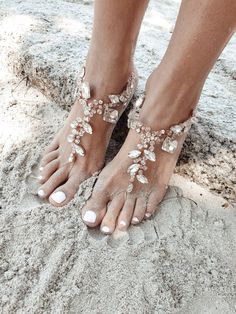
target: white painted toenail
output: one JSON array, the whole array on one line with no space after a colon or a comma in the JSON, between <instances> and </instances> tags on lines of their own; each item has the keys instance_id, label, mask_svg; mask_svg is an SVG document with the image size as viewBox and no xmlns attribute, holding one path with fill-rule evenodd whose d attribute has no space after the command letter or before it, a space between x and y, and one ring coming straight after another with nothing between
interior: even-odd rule
<instances>
[{"instance_id":1,"label":"white painted toenail","mask_svg":"<svg viewBox=\"0 0 236 314\"><path fill-rule=\"evenodd\" d=\"M105 233L109 233L110 231L109 227L105 226L104 225L101 229L101 231Z\"/></svg>"},{"instance_id":2,"label":"white painted toenail","mask_svg":"<svg viewBox=\"0 0 236 314\"><path fill-rule=\"evenodd\" d=\"M61 191L56 191L58 192L53 193L50 197L53 201L59 204L65 201L66 197L65 193Z\"/></svg>"},{"instance_id":3,"label":"white painted toenail","mask_svg":"<svg viewBox=\"0 0 236 314\"><path fill-rule=\"evenodd\" d=\"M96 213L90 210L86 211L86 212L83 218L83 219L85 222L94 223L96 220Z\"/></svg>"},{"instance_id":4,"label":"white painted toenail","mask_svg":"<svg viewBox=\"0 0 236 314\"><path fill-rule=\"evenodd\" d=\"M38 180L42 180L43 178L44 177L40 175L39 177L38 175Z\"/></svg>"},{"instance_id":5,"label":"white painted toenail","mask_svg":"<svg viewBox=\"0 0 236 314\"><path fill-rule=\"evenodd\" d=\"M150 213L145 213L145 217L148 218L150 218L152 214Z\"/></svg>"},{"instance_id":6,"label":"white painted toenail","mask_svg":"<svg viewBox=\"0 0 236 314\"><path fill-rule=\"evenodd\" d=\"M132 220L132 222L137 223L139 223L140 222L138 218L137 217L133 217Z\"/></svg>"},{"instance_id":7,"label":"white painted toenail","mask_svg":"<svg viewBox=\"0 0 236 314\"><path fill-rule=\"evenodd\" d=\"M122 220L121 222L120 220L120 225L122 226L126 226L126 222Z\"/></svg>"},{"instance_id":8,"label":"white painted toenail","mask_svg":"<svg viewBox=\"0 0 236 314\"><path fill-rule=\"evenodd\" d=\"M39 169L39 171L43 171L44 167L41 166Z\"/></svg>"},{"instance_id":9,"label":"white painted toenail","mask_svg":"<svg viewBox=\"0 0 236 314\"><path fill-rule=\"evenodd\" d=\"M45 192L42 190L38 190L37 194L38 194L39 197L44 197L45 196Z\"/></svg>"}]
</instances>

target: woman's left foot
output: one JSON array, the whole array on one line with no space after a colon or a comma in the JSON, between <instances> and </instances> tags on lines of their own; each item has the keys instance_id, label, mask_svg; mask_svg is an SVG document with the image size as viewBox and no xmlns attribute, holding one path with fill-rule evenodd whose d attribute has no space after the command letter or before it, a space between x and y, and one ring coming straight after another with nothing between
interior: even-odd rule
<instances>
[{"instance_id":1,"label":"woman's left foot","mask_svg":"<svg viewBox=\"0 0 236 314\"><path fill-rule=\"evenodd\" d=\"M138 224L145 218L149 218L156 210L158 205L162 200L166 192L167 187L180 153L184 141L192 121L191 116L198 100L199 91L196 92L192 91L185 92L186 88L180 89L176 86L176 92L174 85L172 91L165 92L163 87L157 88L155 82L157 82L158 70L151 75L147 85L147 94L142 106L139 116L137 121L134 112L130 120L131 128L121 149L114 159L104 168L100 174L91 197L82 211L82 219L88 226L93 227L100 225L101 231L106 234L112 234L116 228L125 232L130 224ZM158 133L152 130L163 130L167 131ZM154 91L159 94L159 98L156 97Z\"/></svg>"}]
</instances>

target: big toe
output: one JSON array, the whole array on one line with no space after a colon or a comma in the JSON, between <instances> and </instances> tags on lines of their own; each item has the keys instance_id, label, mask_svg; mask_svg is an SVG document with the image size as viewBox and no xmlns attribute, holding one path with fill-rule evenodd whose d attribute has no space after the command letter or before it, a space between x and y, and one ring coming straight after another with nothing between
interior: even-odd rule
<instances>
[{"instance_id":1,"label":"big toe","mask_svg":"<svg viewBox=\"0 0 236 314\"><path fill-rule=\"evenodd\" d=\"M101 222L106 212L107 204L109 200L107 196L101 193L102 194L96 195L98 194L93 194L89 200L82 210L82 219L86 225L90 227L94 227L98 226Z\"/></svg>"},{"instance_id":2,"label":"big toe","mask_svg":"<svg viewBox=\"0 0 236 314\"><path fill-rule=\"evenodd\" d=\"M49 198L49 202L53 205L57 207L60 207L65 205L71 201L75 195L79 188L79 186L80 182L79 182L72 177L68 179L65 184L60 186L55 190L53 192L50 196Z\"/></svg>"}]
</instances>

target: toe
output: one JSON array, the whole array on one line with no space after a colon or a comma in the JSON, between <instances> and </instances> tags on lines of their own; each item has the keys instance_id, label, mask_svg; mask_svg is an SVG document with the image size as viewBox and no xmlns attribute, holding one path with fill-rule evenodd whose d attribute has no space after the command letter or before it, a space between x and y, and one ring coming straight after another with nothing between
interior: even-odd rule
<instances>
[{"instance_id":1,"label":"toe","mask_svg":"<svg viewBox=\"0 0 236 314\"><path fill-rule=\"evenodd\" d=\"M124 203L124 195L125 194L121 193L120 194L114 197L107 207L107 211L102 221L101 226L100 228L103 233L107 234L111 234L115 230L117 218L120 212L123 207Z\"/></svg>"},{"instance_id":2,"label":"toe","mask_svg":"<svg viewBox=\"0 0 236 314\"><path fill-rule=\"evenodd\" d=\"M82 210L82 218L84 222L87 226L92 227L98 226L101 222L106 212L107 206L109 199L108 195L103 191L100 193L97 192L92 194L91 198L89 199L87 203Z\"/></svg>"},{"instance_id":3,"label":"toe","mask_svg":"<svg viewBox=\"0 0 236 314\"><path fill-rule=\"evenodd\" d=\"M38 191L38 195L42 198L46 198L60 185L67 179L68 174L68 170L64 167L59 169L40 187Z\"/></svg>"},{"instance_id":4,"label":"toe","mask_svg":"<svg viewBox=\"0 0 236 314\"><path fill-rule=\"evenodd\" d=\"M128 228L130 224L132 217L135 205L135 203L136 199L134 197L130 197L126 199L123 207L118 218L117 223L117 227L119 230L126 231Z\"/></svg>"},{"instance_id":5,"label":"toe","mask_svg":"<svg viewBox=\"0 0 236 314\"><path fill-rule=\"evenodd\" d=\"M133 214L131 223L133 224L137 224L142 221L145 215L146 210L147 206L147 196L145 195L138 197L136 201L134 212Z\"/></svg>"},{"instance_id":6,"label":"toe","mask_svg":"<svg viewBox=\"0 0 236 314\"><path fill-rule=\"evenodd\" d=\"M153 190L149 196L148 200L147 205L145 216L147 218L151 217L156 211L158 208L158 206L163 199L166 193L168 187L166 185L161 187L159 186L158 186L154 189Z\"/></svg>"},{"instance_id":7,"label":"toe","mask_svg":"<svg viewBox=\"0 0 236 314\"><path fill-rule=\"evenodd\" d=\"M42 171L45 166L49 163L57 158L58 158L58 151L56 150L54 151L53 151L43 156L43 157L40 164L40 170Z\"/></svg>"},{"instance_id":8,"label":"toe","mask_svg":"<svg viewBox=\"0 0 236 314\"><path fill-rule=\"evenodd\" d=\"M52 142L48 145L44 151L43 155L46 155L52 152L53 151L57 150L59 146L59 142L58 142L57 138L54 138Z\"/></svg>"},{"instance_id":9,"label":"toe","mask_svg":"<svg viewBox=\"0 0 236 314\"><path fill-rule=\"evenodd\" d=\"M57 207L60 207L65 205L71 200L72 200L77 191L78 191L79 185L78 186L76 185L74 180L72 176L64 185L60 186L50 195L49 200L51 204Z\"/></svg>"},{"instance_id":10,"label":"toe","mask_svg":"<svg viewBox=\"0 0 236 314\"><path fill-rule=\"evenodd\" d=\"M54 160L49 163L42 169L38 178L40 183L42 183L46 182L53 173L58 169L59 165L59 161L60 160L56 159Z\"/></svg>"}]
</instances>

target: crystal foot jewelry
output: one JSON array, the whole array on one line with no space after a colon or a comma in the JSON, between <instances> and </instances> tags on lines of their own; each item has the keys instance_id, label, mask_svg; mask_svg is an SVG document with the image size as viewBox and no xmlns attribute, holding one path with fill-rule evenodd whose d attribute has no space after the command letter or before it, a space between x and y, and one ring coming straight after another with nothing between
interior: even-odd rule
<instances>
[{"instance_id":1,"label":"crystal foot jewelry","mask_svg":"<svg viewBox=\"0 0 236 314\"><path fill-rule=\"evenodd\" d=\"M144 101L145 95L143 94L136 102L134 107L129 114L128 123L128 127L136 131L140 136L140 143L137 144L137 148L133 150L128 153L128 157L132 159L132 163L129 167L127 171L130 176L129 183L127 189L127 193L131 193L133 189L134 185L134 181L136 180L143 184L148 184L148 178L143 174L147 169L147 160L154 162L156 161L157 157L154 151L154 149L157 144L162 144L161 149L169 153L174 153L178 146L178 137L183 134L189 131L191 124L197 119L192 115L189 119L182 123L172 126L167 130L161 129L163 130L155 131L149 127L144 125L140 120L140 111Z\"/></svg>"},{"instance_id":2,"label":"crystal foot jewelry","mask_svg":"<svg viewBox=\"0 0 236 314\"><path fill-rule=\"evenodd\" d=\"M95 114L102 115L104 121L112 124L116 124L120 116L127 106L131 99L134 93L135 89L137 85L137 75L133 72L130 76L127 82L126 87L121 94L113 94L108 96L109 101L107 102L103 100L95 99L90 99L93 97L89 82L84 80L85 72L85 66L84 66L79 76L78 83L76 87L74 98L78 100L79 104L83 107L83 117L77 117L71 124L71 133L69 134L67 139L69 143L71 143L72 150L68 162L73 163L78 155L82 157L87 153L81 143L82 137L86 134L93 134L93 128L90 122ZM117 109L121 106L120 110Z\"/></svg>"}]
</instances>

